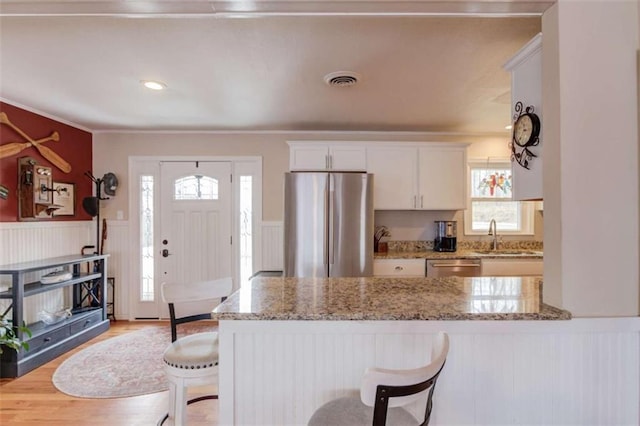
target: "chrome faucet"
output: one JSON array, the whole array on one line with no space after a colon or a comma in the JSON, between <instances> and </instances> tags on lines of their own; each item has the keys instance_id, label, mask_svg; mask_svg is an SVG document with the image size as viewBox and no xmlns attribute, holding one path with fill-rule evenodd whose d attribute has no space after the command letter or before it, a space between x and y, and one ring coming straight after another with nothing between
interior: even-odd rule
<instances>
[{"instance_id":1,"label":"chrome faucet","mask_svg":"<svg viewBox=\"0 0 640 426\"><path fill-rule=\"evenodd\" d=\"M497 227L495 219L491 219L489 227L488 235L493 236L492 250L498 250L498 242Z\"/></svg>"}]
</instances>

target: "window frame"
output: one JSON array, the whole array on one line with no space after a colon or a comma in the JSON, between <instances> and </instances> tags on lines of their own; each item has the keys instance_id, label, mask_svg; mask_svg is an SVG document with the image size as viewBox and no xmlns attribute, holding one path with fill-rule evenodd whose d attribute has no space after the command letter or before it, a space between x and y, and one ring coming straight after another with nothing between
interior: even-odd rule
<instances>
[{"instance_id":1,"label":"window frame","mask_svg":"<svg viewBox=\"0 0 640 426\"><path fill-rule=\"evenodd\" d=\"M173 183L174 187L173 192L173 197L174 201L180 202L185 201L217 201L219 198L219 184L218 179L205 175L186 175L175 179ZM188 197L186 196L178 197L178 184L185 182L194 178L198 183L199 187L201 181L210 182L215 191L211 193L211 197L203 197L202 195L194 197Z\"/></svg>"},{"instance_id":2,"label":"window frame","mask_svg":"<svg viewBox=\"0 0 640 426\"><path fill-rule=\"evenodd\" d=\"M488 230L476 230L472 229L473 202L489 201L489 199L476 198L472 197L471 173L473 169L486 168L500 168L511 169L511 163L509 159L503 158L489 158L487 159L472 159L467 162L467 174L466 178L467 188L467 207L464 212L464 234L471 236L487 235ZM520 216L521 229L516 231L501 229L499 224L497 228L498 235L519 236L530 236L535 234L534 214L535 210L532 202L518 201L511 198L492 198L490 202L517 202Z\"/></svg>"}]
</instances>

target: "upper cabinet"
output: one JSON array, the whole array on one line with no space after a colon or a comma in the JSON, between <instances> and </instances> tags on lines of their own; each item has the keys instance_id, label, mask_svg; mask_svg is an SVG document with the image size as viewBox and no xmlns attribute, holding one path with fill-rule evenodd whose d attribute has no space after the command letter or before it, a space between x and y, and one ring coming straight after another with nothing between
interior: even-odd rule
<instances>
[{"instance_id":1,"label":"upper cabinet","mask_svg":"<svg viewBox=\"0 0 640 426\"><path fill-rule=\"evenodd\" d=\"M467 144L453 143L409 142L288 142L290 149L290 170L295 171L365 171L374 174L374 208L378 210L458 210L466 208L466 152Z\"/></svg>"},{"instance_id":2,"label":"upper cabinet","mask_svg":"<svg viewBox=\"0 0 640 426\"><path fill-rule=\"evenodd\" d=\"M529 148L534 155L528 161L528 169L522 166L512 158L513 188L513 200L543 200L543 146L542 129L543 125L542 102L542 34L538 34L521 49L503 67L511 73L512 115L516 115L515 107L518 102L522 103L524 109L531 106L534 112L540 119L540 132L538 145ZM524 149L517 144L513 146L516 153L521 153Z\"/></svg>"},{"instance_id":3,"label":"upper cabinet","mask_svg":"<svg viewBox=\"0 0 640 426\"><path fill-rule=\"evenodd\" d=\"M367 171L374 174L374 208L378 210L457 210L466 208L466 144L442 143L389 144L379 145L373 143L367 146Z\"/></svg>"},{"instance_id":4,"label":"upper cabinet","mask_svg":"<svg viewBox=\"0 0 640 426\"><path fill-rule=\"evenodd\" d=\"M346 171L366 171L366 152L364 144L350 143L320 143L298 142L288 142L290 149L290 170L295 171L318 171L323 170Z\"/></svg>"},{"instance_id":5,"label":"upper cabinet","mask_svg":"<svg viewBox=\"0 0 640 426\"><path fill-rule=\"evenodd\" d=\"M417 208L417 175L418 171L417 148L401 147L390 145L371 146L367 147L367 171L374 174L374 209L383 210L407 210Z\"/></svg>"},{"instance_id":6,"label":"upper cabinet","mask_svg":"<svg viewBox=\"0 0 640 426\"><path fill-rule=\"evenodd\" d=\"M419 148L419 164L418 185L420 200L420 208L427 210L458 210L466 208L466 146L455 146L442 146L424 147Z\"/></svg>"}]
</instances>

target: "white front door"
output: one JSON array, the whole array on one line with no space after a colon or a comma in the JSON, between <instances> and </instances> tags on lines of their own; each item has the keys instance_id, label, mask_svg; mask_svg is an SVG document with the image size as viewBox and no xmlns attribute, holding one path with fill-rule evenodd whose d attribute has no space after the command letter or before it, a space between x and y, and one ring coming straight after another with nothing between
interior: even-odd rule
<instances>
[{"instance_id":1,"label":"white front door","mask_svg":"<svg viewBox=\"0 0 640 426\"><path fill-rule=\"evenodd\" d=\"M160 166L160 227L156 266L158 286L162 282L185 283L194 282L232 276L232 257L231 238L232 234L231 215L231 162L210 162L192 161L190 162L162 162ZM160 317L168 317L167 307L160 301Z\"/></svg>"}]
</instances>

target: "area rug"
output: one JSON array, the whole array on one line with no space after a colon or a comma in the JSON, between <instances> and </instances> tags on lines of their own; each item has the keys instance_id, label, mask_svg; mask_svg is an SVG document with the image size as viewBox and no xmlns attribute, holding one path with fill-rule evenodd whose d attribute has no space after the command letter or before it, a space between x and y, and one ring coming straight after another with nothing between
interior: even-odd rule
<instances>
[{"instance_id":1,"label":"area rug","mask_svg":"<svg viewBox=\"0 0 640 426\"><path fill-rule=\"evenodd\" d=\"M84 398L111 398L128 397L164 391L168 389L163 366L162 354L171 342L170 326L167 322L166 327L150 327L114 337L92 345L75 354L61 364L54 373L52 380L55 387L62 392L72 396ZM179 325L179 336L195 332L216 331L215 324L206 323Z\"/></svg>"}]
</instances>

